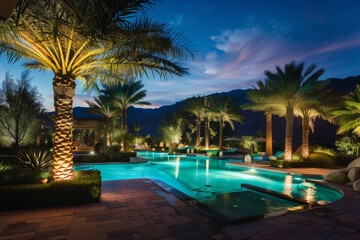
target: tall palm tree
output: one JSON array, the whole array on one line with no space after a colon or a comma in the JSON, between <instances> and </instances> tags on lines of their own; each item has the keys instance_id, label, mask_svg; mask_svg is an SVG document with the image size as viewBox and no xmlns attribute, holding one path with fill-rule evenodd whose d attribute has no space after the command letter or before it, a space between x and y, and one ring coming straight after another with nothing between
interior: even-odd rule
<instances>
[{"instance_id":1,"label":"tall palm tree","mask_svg":"<svg viewBox=\"0 0 360 240\"><path fill-rule=\"evenodd\" d=\"M223 129L225 125L225 123L229 123L230 127L231 125L232 130L234 130L234 121L242 123L242 117L239 112L239 107L235 98L218 95L215 95L211 96L211 109L214 114L215 119L219 122L219 147L222 148L223 146Z\"/></svg>"},{"instance_id":2,"label":"tall palm tree","mask_svg":"<svg viewBox=\"0 0 360 240\"><path fill-rule=\"evenodd\" d=\"M304 72L304 63L297 64L294 60L290 63L285 65L284 70L277 66L276 67L276 72L264 71L272 94L268 96L275 104L269 104L270 107L276 108L278 112L284 113L286 121L284 159L289 161L292 160L292 141L293 133L294 111L296 108L304 102L317 102L316 100L311 98L311 93L316 86L318 79L324 73L324 69L313 71L317 68L315 64L310 65Z\"/></svg>"},{"instance_id":3,"label":"tall palm tree","mask_svg":"<svg viewBox=\"0 0 360 240\"><path fill-rule=\"evenodd\" d=\"M203 98L203 106L204 104L203 114L205 133L205 149L209 149L210 144L211 126L210 128L211 121L213 121L215 117L215 113L210 109L212 109L211 102L211 96L206 96L204 97Z\"/></svg>"},{"instance_id":4,"label":"tall palm tree","mask_svg":"<svg viewBox=\"0 0 360 240\"><path fill-rule=\"evenodd\" d=\"M296 110L295 108L295 115L302 117L302 135L301 156L304 158L308 157L309 153L309 140L310 128L314 133L314 125L317 118L329 119L329 114L331 106L335 103L331 100L335 98L331 95L331 91L325 91L324 87L325 88L329 81L318 81L316 85L312 88L312 92L311 92L306 100L300 104L299 103Z\"/></svg>"},{"instance_id":5,"label":"tall palm tree","mask_svg":"<svg viewBox=\"0 0 360 240\"><path fill-rule=\"evenodd\" d=\"M80 12L81 18L62 1L51 0L47 1L27 0L19 0L14 12L8 20L0 26L0 53L6 53L10 62L14 62L23 57L29 61L24 66L33 69L49 70L54 73L53 83L55 111L56 115L55 124L53 176L55 180L73 179L72 130L72 110L76 84L75 79L83 80L89 86L93 84L98 80L105 81L114 80L113 75L126 75L130 74L141 75L149 72L156 73L163 77L170 75L183 75L187 70L178 65L178 59L184 57L189 52L179 40L183 40L180 35L174 34L164 24L156 23L146 19L138 18L138 12L145 13L145 8L153 5L155 1L147 0L132 1L116 0L112 1L82 0L72 1Z\"/></svg>"},{"instance_id":6,"label":"tall palm tree","mask_svg":"<svg viewBox=\"0 0 360 240\"><path fill-rule=\"evenodd\" d=\"M201 144L201 123L204 116L204 101L203 97L198 97L193 97L186 100L186 102L185 111L190 113L194 115L196 119L195 118L196 126L196 146L200 146Z\"/></svg>"},{"instance_id":7,"label":"tall palm tree","mask_svg":"<svg viewBox=\"0 0 360 240\"><path fill-rule=\"evenodd\" d=\"M120 83L118 85L109 87L104 90L113 101L113 107L118 108L121 115L121 125L122 129L127 129L126 121L127 115L127 110L130 106L137 105L151 105L151 103L142 100L146 95L146 90L143 89L144 85L141 80L139 81L133 79Z\"/></svg>"},{"instance_id":8,"label":"tall palm tree","mask_svg":"<svg viewBox=\"0 0 360 240\"><path fill-rule=\"evenodd\" d=\"M339 125L339 127L337 131L337 134L342 134L350 131L355 134L359 136L360 136L360 85L357 85L355 91L344 96L343 99L344 100L342 106L338 109L334 111L333 112L333 117L335 117Z\"/></svg>"},{"instance_id":9,"label":"tall palm tree","mask_svg":"<svg viewBox=\"0 0 360 240\"><path fill-rule=\"evenodd\" d=\"M271 90L268 85L268 81L266 78L263 83L262 81L257 81L257 86L247 92L247 97L250 101L250 102L242 105L243 108L247 110L258 111L265 112L266 122L266 148L265 153L268 157L273 155L273 149L272 145L273 141L272 136L272 115L275 114L282 115L282 113L278 112L276 107L273 106L280 103L272 101L275 99L267 97L271 94Z\"/></svg>"},{"instance_id":10,"label":"tall palm tree","mask_svg":"<svg viewBox=\"0 0 360 240\"><path fill-rule=\"evenodd\" d=\"M94 97L94 102L93 102L86 100L86 102L89 106L90 107L90 111L101 116L102 118L102 124L104 127L106 138L106 144L110 147L112 143L111 138L116 118L119 114L119 113L112 105L109 99L108 99L103 95L99 95L99 97Z\"/></svg>"}]
</instances>

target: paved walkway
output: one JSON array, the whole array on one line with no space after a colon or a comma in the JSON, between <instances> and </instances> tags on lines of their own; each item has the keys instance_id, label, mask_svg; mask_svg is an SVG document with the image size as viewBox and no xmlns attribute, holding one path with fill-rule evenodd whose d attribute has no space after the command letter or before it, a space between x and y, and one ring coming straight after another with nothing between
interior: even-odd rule
<instances>
[{"instance_id":1,"label":"paved walkway","mask_svg":"<svg viewBox=\"0 0 360 240\"><path fill-rule=\"evenodd\" d=\"M170 239L255 239L341 239L360 239L360 194L353 191L348 187L342 187L345 197L334 203L329 204L323 207L301 212L287 214L283 216L256 221L221 226L163 189L149 179L139 179L135 180L111 181L103 182L103 191L101 203L77 206L16 211L0 212L0 240L13 239L77 239Z\"/></svg>"}]
</instances>

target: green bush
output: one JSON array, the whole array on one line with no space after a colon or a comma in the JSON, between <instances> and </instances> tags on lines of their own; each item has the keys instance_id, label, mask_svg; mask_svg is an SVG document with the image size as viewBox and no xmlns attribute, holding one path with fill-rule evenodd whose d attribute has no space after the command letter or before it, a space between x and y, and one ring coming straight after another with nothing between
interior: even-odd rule
<instances>
[{"instance_id":1,"label":"green bush","mask_svg":"<svg viewBox=\"0 0 360 240\"><path fill-rule=\"evenodd\" d=\"M307 160L312 161L314 167L325 168L336 168L337 166L335 160L335 158L328 154L320 152L313 152L308 155Z\"/></svg>"},{"instance_id":2,"label":"green bush","mask_svg":"<svg viewBox=\"0 0 360 240\"><path fill-rule=\"evenodd\" d=\"M112 153L116 153L120 152L121 148L121 146L119 145L113 145L109 147L111 152Z\"/></svg>"},{"instance_id":3,"label":"green bush","mask_svg":"<svg viewBox=\"0 0 360 240\"><path fill-rule=\"evenodd\" d=\"M314 164L310 161L286 161L277 159L275 160L270 160L270 166L274 167L283 168L299 168L312 167L313 165Z\"/></svg>"},{"instance_id":4,"label":"green bush","mask_svg":"<svg viewBox=\"0 0 360 240\"><path fill-rule=\"evenodd\" d=\"M27 169L40 170L49 168L52 164L53 158L53 154L48 150L40 148L33 146L27 146L29 147L24 147L19 149L14 156L15 156L15 162L21 167Z\"/></svg>"},{"instance_id":5,"label":"green bush","mask_svg":"<svg viewBox=\"0 0 360 240\"><path fill-rule=\"evenodd\" d=\"M30 184L36 184L40 183L41 180L45 179L49 179L51 176L51 172L44 170L33 170L13 169L7 169L0 173L0 185L9 185Z\"/></svg>"},{"instance_id":6,"label":"green bush","mask_svg":"<svg viewBox=\"0 0 360 240\"><path fill-rule=\"evenodd\" d=\"M317 145L312 147L311 148L311 152L325 153L331 156L335 156L336 155L336 151L334 149L325 147L323 146Z\"/></svg>"},{"instance_id":7,"label":"green bush","mask_svg":"<svg viewBox=\"0 0 360 240\"><path fill-rule=\"evenodd\" d=\"M113 153L108 157L105 156L101 154L88 155L84 156L78 156L74 157L74 162L77 163L92 163L111 162L128 162L130 161L130 157L136 157L136 152L116 152L118 153Z\"/></svg>"},{"instance_id":8,"label":"green bush","mask_svg":"<svg viewBox=\"0 0 360 240\"><path fill-rule=\"evenodd\" d=\"M73 160L75 164L76 163L99 163L107 161L107 159L104 155L98 154L92 154L90 155L84 155L74 156Z\"/></svg>"},{"instance_id":9,"label":"green bush","mask_svg":"<svg viewBox=\"0 0 360 240\"><path fill-rule=\"evenodd\" d=\"M99 202L101 194L101 179L100 172L95 170L89 171L75 171L74 180L55 181L47 184L30 184L14 185L0 186L0 202L2 203L0 206L0 210L16 209L41 207L58 206L70 205Z\"/></svg>"},{"instance_id":10,"label":"green bush","mask_svg":"<svg viewBox=\"0 0 360 240\"><path fill-rule=\"evenodd\" d=\"M136 152L117 152L119 153L115 153L110 157L109 161L112 162L128 162L130 161L130 157L136 157Z\"/></svg>"},{"instance_id":11,"label":"green bush","mask_svg":"<svg viewBox=\"0 0 360 240\"><path fill-rule=\"evenodd\" d=\"M7 165L6 167L3 161L1 161L0 164L0 173L6 170L7 169Z\"/></svg>"}]
</instances>

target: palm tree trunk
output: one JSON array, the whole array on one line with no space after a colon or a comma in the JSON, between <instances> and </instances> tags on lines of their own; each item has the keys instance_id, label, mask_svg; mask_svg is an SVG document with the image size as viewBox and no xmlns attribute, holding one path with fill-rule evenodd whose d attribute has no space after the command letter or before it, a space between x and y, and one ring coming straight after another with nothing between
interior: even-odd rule
<instances>
[{"instance_id":1,"label":"palm tree trunk","mask_svg":"<svg viewBox=\"0 0 360 240\"><path fill-rule=\"evenodd\" d=\"M106 134L107 142L107 146L111 146L111 133L108 131Z\"/></svg>"},{"instance_id":2,"label":"palm tree trunk","mask_svg":"<svg viewBox=\"0 0 360 240\"><path fill-rule=\"evenodd\" d=\"M220 118L219 123L219 148L222 149L223 145L223 127L224 123L222 118Z\"/></svg>"},{"instance_id":3,"label":"palm tree trunk","mask_svg":"<svg viewBox=\"0 0 360 240\"><path fill-rule=\"evenodd\" d=\"M200 146L201 142L200 144L201 134L201 119L197 119L196 122L196 133L197 131L196 140L196 146Z\"/></svg>"},{"instance_id":4,"label":"palm tree trunk","mask_svg":"<svg viewBox=\"0 0 360 240\"><path fill-rule=\"evenodd\" d=\"M58 180L73 179L73 173L72 136L73 114L72 116L73 106L73 101L75 94L75 80L72 76L64 75L58 73L54 76L53 83L54 99L55 115L56 113L55 120L54 149L53 174L54 180Z\"/></svg>"},{"instance_id":5,"label":"palm tree trunk","mask_svg":"<svg viewBox=\"0 0 360 240\"><path fill-rule=\"evenodd\" d=\"M272 156L273 154L272 137L272 114L270 113L266 113L266 148L265 155L268 156Z\"/></svg>"},{"instance_id":6,"label":"palm tree trunk","mask_svg":"<svg viewBox=\"0 0 360 240\"><path fill-rule=\"evenodd\" d=\"M122 129L126 129L126 120L127 110L128 109L125 108L121 109L122 119Z\"/></svg>"},{"instance_id":7,"label":"palm tree trunk","mask_svg":"<svg viewBox=\"0 0 360 240\"><path fill-rule=\"evenodd\" d=\"M294 114L292 109L290 108L289 107L286 111L286 125L285 140L284 159L284 160L289 161L293 160L292 159L292 144L293 130Z\"/></svg>"},{"instance_id":8,"label":"palm tree trunk","mask_svg":"<svg viewBox=\"0 0 360 240\"><path fill-rule=\"evenodd\" d=\"M205 149L209 149L210 131L209 133L209 120L207 119L205 119L204 123L205 121Z\"/></svg>"},{"instance_id":9,"label":"palm tree trunk","mask_svg":"<svg viewBox=\"0 0 360 240\"><path fill-rule=\"evenodd\" d=\"M303 158L307 158L309 155L309 136L310 128L309 124L310 120L309 116L303 116L302 121L302 156Z\"/></svg>"}]
</instances>

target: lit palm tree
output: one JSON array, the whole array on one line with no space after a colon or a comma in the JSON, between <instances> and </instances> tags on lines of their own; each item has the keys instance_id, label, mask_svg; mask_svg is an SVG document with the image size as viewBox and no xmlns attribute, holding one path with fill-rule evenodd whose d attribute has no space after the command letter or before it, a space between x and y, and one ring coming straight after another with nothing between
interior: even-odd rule
<instances>
[{"instance_id":1,"label":"lit palm tree","mask_svg":"<svg viewBox=\"0 0 360 240\"><path fill-rule=\"evenodd\" d=\"M336 99L335 97L330 95L332 91L325 91L324 89L328 83L328 81L318 81L315 87L314 87L306 100L300 104L299 103L296 110L295 108L295 115L302 117L302 137L301 154L303 158L309 157L309 138L310 128L314 132L315 125L315 120L318 118L329 119L329 113L331 107L334 103L332 99Z\"/></svg>"},{"instance_id":2,"label":"lit palm tree","mask_svg":"<svg viewBox=\"0 0 360 240\"><path fill-rule=\"evenodd\" d=\"M126 121L127 115L127 110L130 106L137 105L151 105L151 103L142 100L146 95L146 90L143 89L144 85L141 81L137 81L133 79L121 83L117 84L119 85L107 87L104 91L113 101L113 107L118 108L121 115L121 125L122 129L127 129Z\"/></svg>"},{"instance_id":3,"label":"lit palm tree","mask_svg":"<svg viewBox=\"0 0 360 240\"><path fill-rule=\"evenodd\" d=\"M272 99L273 104L268 104L269 107L274 107L279 112L285 113L286 124L285 139L284 159L290 161L292 158L292 139L293 133L294 111L296 108L304 102L311 102L310 95L312 91L316 86L318 79L324 73L324 69L313 71L317 68L315 64L310 65L304 72L304 63L297 64L294 60L293 62L286 64L283 71L279 66L276 66L276 72L264 71L267 78L269 88L271 89L271 93L268 97ZM312 101L316 103L316 100Z\"/></svg>"},{"instance_id":4,"label":"lit palm tree","mask_svg":"<svg viewBox=\"0 0 360 240\"><path fill-rule=\"evenodd\" d=\"M201 123L204 116L204 101L203 97L198 97L200 96L196 97L193 97L189 99L186 100L186 102L185 111L190 113L194 115L196 119L195 121L196 123L196 146L200 146L201 144Z\"/></svg>"},{"instance_id":5,"label":"lit palm tree","mask_svg":"<svg viewBox=\"0 0 360 240\"><path fill-rule=\"evenodd\" d=\"M265 155L269 156L273 156L273 152L272 141L273 143L272 134L272 115L275 114L280 115L284 115L276 110L280 107L279 106L275 107L274 105L278 105L280 103L272 101L275 99L267 97L271 94L271 90L267 83L266 78L264 82L260 81L257 82L257 88L251 89L247 92L247 97L250 101L250 102L242 105L243 108L247 110L258 111L265 112L266 122L266 146Z\"/></svg>"},{"instance_id":6,"label":"lit palm tree","mask_svg":"<svg viewBox=\"0 0 360 240\"><path fill-rule=\"evenodd\" d=\"M205 131L204 129L205 135L205 149L209 149L210 142L211 128L210 126L211 122L212 121L213 121L215 117L215 113L210 109L212 109L211 102L211 96L206 96L204 97L203 98L203 103L204 107L203 112L204 125Z\"/></svg>"},{"instance_id":7,"label":"lit palm tree","mask_svg":"<svg viewBox=\"0 0 360 240\"><path fill-rule=\"evenodd\" d=\"M72 110L76 84L75 79L83 80L89 87L97 80L106 81L113 80L112 75L145 74L149 71L156 73L163 77L170 75L183 75L187 70L178 65L178 59L189 53L179 41L179 35L168 30L164 24L154 23L148 20L139 20L135 17L139 11L143 13L145 8L154 4L154 1L148 0L131 1L115 0L110 3L106 1L84 0L72 1L80 12L81 18L62 1L49 0L51 1L19 0L15 11L7 21L0 26L0 53L6 53L10 62L16 61L23 57L29 61L24 65L32 69L51 70L54 74L53 83L55 114L55 125L53 175L54 180L73 179L72 132Z\"/></svg>"},{"instance_id":8,"label":"lit palm tree","mask_svg":"<svg viewBox=\"0 0 360 240\"><path fill-rule=\"evenodd\" d=\"M86 100L86 102L89 106L91 112L100 115L102 118L102 122L104 127L106 138L106 143L109 147L112 144L111 137L114 127L116 118L119 114L119 113L111 104L110 100L105 97L104 95L100 95L99 97L94 97L94 102L93 102Z\"/></svg>"},{"instance_id":9,"label":"lit palm tree","mask_svg":"<svg viewBox=\"0 0 360 240\"><path fill-rule=\"evenodd\" d=\"M360 136L360 85L357 85L355 91L344 96L343 99L344 100L342 105L339 109L334 111L333 113L333 117L335 117L339 125L339 127L337 131L337 134L342 134L347 132L351 132L359 136Z\"/></svg>"},{"instance_id":10,"label":"lit palm tree","mask_svg":"<svg viewBox=\"0 0 360 240\"><path fill-rule=\"evenodd\" d=\"M219 122L219 147L222 148L223 146L223 129L225 125L225 123L229 123L230 127L231 125L232 130L234 130L234 121L242 123L242 117L239 112L240 111L239 107L235 98L231 97L227 97L219 95L214 95L212 96L211 97L211 110L214 114L215 119Z\"/></svg>"}]
</instances>

